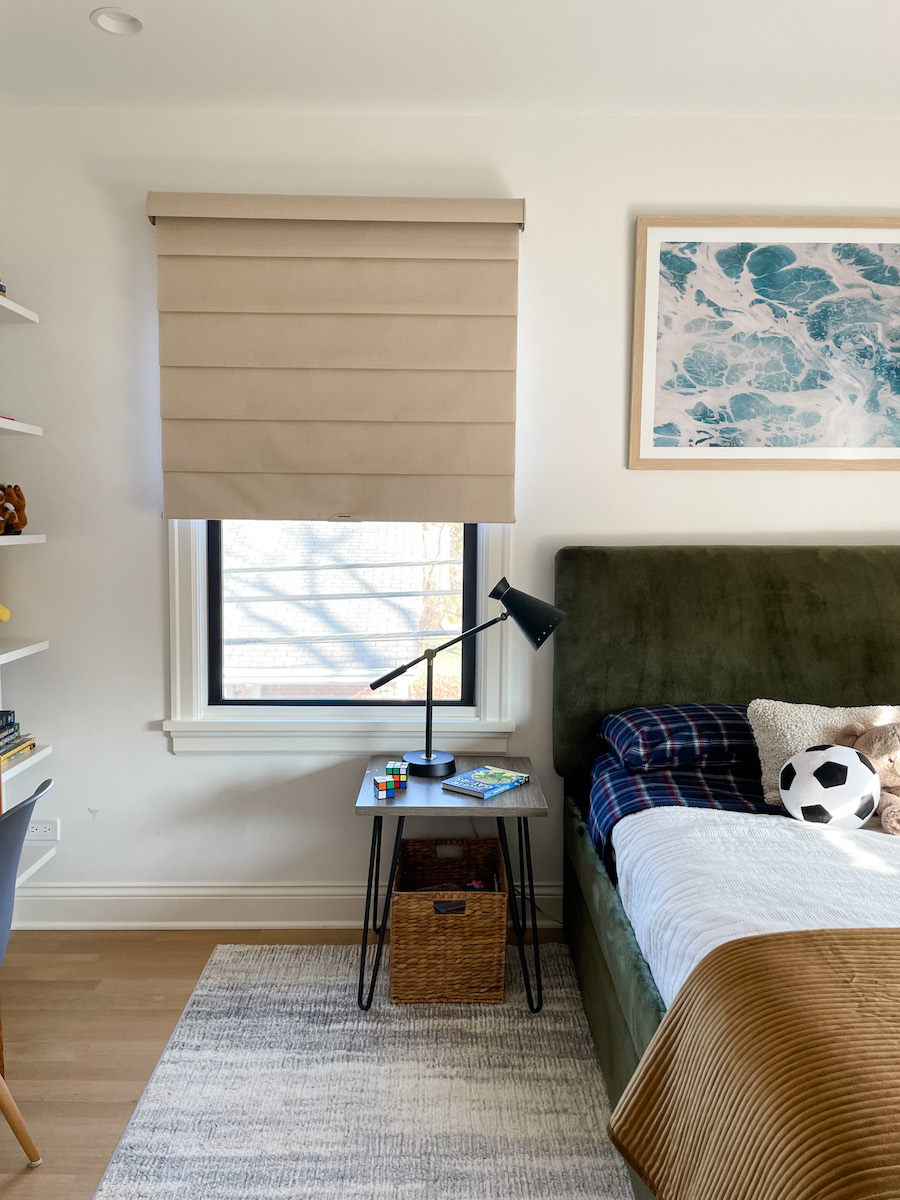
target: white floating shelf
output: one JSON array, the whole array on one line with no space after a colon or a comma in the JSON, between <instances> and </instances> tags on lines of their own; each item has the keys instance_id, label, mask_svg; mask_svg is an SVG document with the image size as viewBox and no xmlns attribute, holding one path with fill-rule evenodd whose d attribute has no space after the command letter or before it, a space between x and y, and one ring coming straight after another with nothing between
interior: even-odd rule
<instances>
[{"instance_id":1,"label":"white floating shelf","mask_svg":"<svg viewBox=\"0 0 900 1200\"><path fill-rule=\"evenodd\" d=\"M49 756L52 752L52 745L36 745L33 749L18 756L2 769L2 778L4 782L18 775L34 764Z\"/></svg>"},{"instance_id":2,"label":"white floating shelf","mask_svg":"<svg viewBox=\"0 0 900 1200\"><path fill-rule=\"evenodd\" d=\"M13 535L0 535L0 547L16 545L46 543L46 535L40 534L21 534L17 536Z\"/></svg>"},{"instance_id":3,"label":"white floating shelf","mask_svg":"<svg viewBox=\"0 0 900 1200\"><path fill-rule=\"evenodd\" d=\"M24 658L49 648L49 641L34 642L25 640L0 639L0 665Z\"/></svg>"},{"instance_id":4,"label":"white floating shelf","mask_svg":"<svg viewBox=\"0 0 900 1200\"><path fill-rule=\"evenodd\" d=\"M0 432L10 432L40 436L44 435L42 427L26 423L13 419L5 417L0 417Z\"/></svg>"},{"instance_id":5,"label":"white floating shelf","mask_svg":"<svg viewBox=\"0 0 900 1200\"><path fill-rule=\"evenodd\" d=\"M39 316L32 311L10 300L4 295L0 295L0 322L7 323L39 323Z\"/></svg>"},{"instance_id":6,"label":"white floating shelf","mask_svg":"<svg viewBox=\"0 0 900 1200\"><path fill-rule=\"evenodd\" d=\"M24 845L17 869L16 876L16 887L20 886L45 864L56 855L56 844L32 842Z\"/></svg>"}]
</instances>

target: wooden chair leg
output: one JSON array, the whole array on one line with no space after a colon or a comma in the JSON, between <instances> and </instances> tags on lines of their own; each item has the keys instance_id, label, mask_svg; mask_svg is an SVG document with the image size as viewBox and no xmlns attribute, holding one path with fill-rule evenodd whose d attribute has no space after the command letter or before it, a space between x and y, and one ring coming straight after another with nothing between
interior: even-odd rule
<instances>
[{"instance_id":1,"label":"wooden chair leg","mask_svg":"<svg viewBox=\"0 0 900 1200\"><path fill-rule=\"evenodd\" d=\"M0 1112L6 1120L20 1145L27 1155L30 1167L36 1167L41 1164L42 1159L28 1132L21 1114L5 1081L0 1077Z\"/></svg>"},{"instance_id":2,"label":"wooden chair leg","mask_svg":"<svg viewBox=\"0 0 900 1200\"><path fill-rule=\"evenodd\" d=\"M5 1066L3 1040L2 1025L2 1008L0 1008L0 1077L5 1077Z\"/></svg>"}]
</instances>

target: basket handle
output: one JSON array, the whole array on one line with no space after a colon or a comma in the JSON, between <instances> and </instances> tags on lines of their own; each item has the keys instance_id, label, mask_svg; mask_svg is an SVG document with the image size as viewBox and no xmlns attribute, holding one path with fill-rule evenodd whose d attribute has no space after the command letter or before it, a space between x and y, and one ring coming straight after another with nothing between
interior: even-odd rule
<instances>
[{"instance_id":1,"label":"basket handle","mask_svg":"<svg viewBox=\"0 0 900 1200\"><path fill-rule=\"evenodd\" d=\"M457 842L447 841L449 842L436 841L434 847L435 857L439 859L448 859L459 858L463 857L464 847Z\"/></svg>"},{"instance_id":2,"label":"basket handle","mask_svg":"<svg viewBox=\"0 0 900 1200\"><path fill-rule=\"evenodd\" d=\"M433 901L434 912L439 915L462 914L466 913L467 902L464 900L446 900L442 901Z\"/></svg>"}]
</instances>

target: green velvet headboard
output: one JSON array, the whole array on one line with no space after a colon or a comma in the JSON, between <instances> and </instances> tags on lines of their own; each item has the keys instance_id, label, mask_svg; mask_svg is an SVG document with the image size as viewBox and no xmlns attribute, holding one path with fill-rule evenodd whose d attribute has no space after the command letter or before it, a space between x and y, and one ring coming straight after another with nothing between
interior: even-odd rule
<instances>
[{"instance_id":1,"label":"green velvet headboard","mask_svg":"<svg viewBox=\"0 0 900 1200\"><path fill-rule=\"evenodd\" d=\"M834 705L900 702L900 547L821 547L689 546L685 547L565 547L556 555L556 603L569 614L554 636L554 763L576 799L582 798L592 762L601 749L596 727L604 714L638 704L691 701L745 703L757 697Z\"/></svg>"}]
</instances>

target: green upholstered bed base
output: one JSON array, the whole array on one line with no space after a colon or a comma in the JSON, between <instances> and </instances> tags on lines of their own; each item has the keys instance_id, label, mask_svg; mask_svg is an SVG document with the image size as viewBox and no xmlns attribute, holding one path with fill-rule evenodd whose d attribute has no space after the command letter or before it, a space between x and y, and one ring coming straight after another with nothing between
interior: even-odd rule
<instances>
[{"instance_id":1,"label":"green upholstered bed base","mask_svg":"<svg viewBox=\"0 0 900 1200\"><path fill-rule=\"evenodd\" d=\"M583 999L584 1007L612 1105L616 1104L666 1010L616 891L594 848L587 825L575 804L567 797L565 811L564 926ZM649 1200L652 1194L629 1168L635 1200Z\"/></svg>"},{"instance_id":2,"label":"green upholstered bed base","mask_svg":"<svg viewBox=\"0 0 900 1200\"><path fill-rule=\"evenodd\" d=\"M896 703L900 688L900 547L567 547L556 557L556 603L570 614L554 636L554 763L566 790L565 927L591 1030L612 1103L618 1099L665 1010L615 889L592 844L585 821L591 764L604 747L596 730L603 715L634 705L698 701L746 703L756 697L834 705ZM632 1175L636 1200L647 1200L651 1193Z\"/></svg>"}]
</instances>

